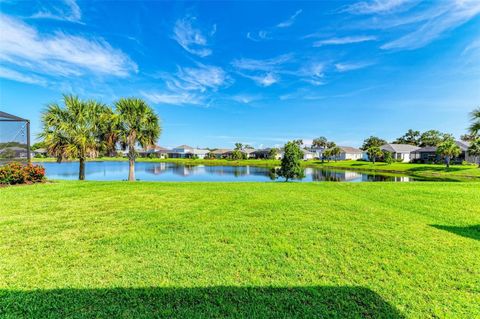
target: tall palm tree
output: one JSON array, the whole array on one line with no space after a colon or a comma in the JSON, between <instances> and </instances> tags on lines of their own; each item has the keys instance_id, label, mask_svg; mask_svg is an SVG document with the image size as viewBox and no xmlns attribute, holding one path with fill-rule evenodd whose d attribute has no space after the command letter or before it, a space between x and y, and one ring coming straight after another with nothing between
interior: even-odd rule
<instances>
[{"instance_id":1,"label":"tall palm tree","mask_svg":"<svg viewBox=\"0 0 480 319\"><path fill-rule=\"evenodd\" d=\"M143 148L145 148L155 143L161 132L159 118L151 107L146 102L141 99L135 98L122 98L115 103L115 104L119 122L119 140L124 150L128 148L129 168L129 174L128 181L135 181L135 160L138 154L134 148L137 144Z\"/></svg>"},{"instance_id":2,"label":"tall palm tree","mask_svg":"<svg viewBox=\"0 0 480 319\"><path fill-rule=\"evenodd\" d=\"M117 143L119 142L120 132L119 115L114 112L110 107L104 106L102 110L99 120L100 120L100 139L102 142L102 150L109 156L115 156Z\"/></svg>"},{"instance_id":3,"label":"tall palm tree","mask_svg":"<svg viewBox=\"0 0 480 319\"><path fill-rule=\"evenodd\" d=\"M472 123L469 129L471 134L476 136L480 135L480 107L471 112L471 117Z\"/></svg>"},{"instance_id":4,"label":"tall palm tree","mask_svg":"<svg viewBox=\"0 0 480 319\"><path fill-rule=\"evenodd\" d=\"M453 139L449 138L444 141L440 144L438 145L437 149L437 153L445 158L445 162L448 169L449 168L451 159L457 156L461 153L461 149L460 148Z\"/></svg>"},{"instance_id":5,"label":"tall palm tree","mask_svg":"<svg viewBox=\"0 0 480 319\"><path fill-rule=\"evenodd\" d=\"M79 180L85 180L85 162L88 157L95 157L98 155L99 143L99 116L104 105L94 101L82 101L78 97L71 95L64 95L63 101L64 105L63 107L55 103L49 104L42 115L43 131L39 134L44 141L49 152L56 157L58 162L67 159L79 159Z\"/></svg>"}]
</instances>

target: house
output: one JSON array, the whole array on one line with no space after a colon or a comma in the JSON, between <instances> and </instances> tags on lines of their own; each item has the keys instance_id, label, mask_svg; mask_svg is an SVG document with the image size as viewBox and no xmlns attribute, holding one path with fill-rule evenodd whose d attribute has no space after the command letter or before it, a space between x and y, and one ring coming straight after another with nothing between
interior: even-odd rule
<instances>
[{"instance_id":1,"label":"house","mask_svg":"<svg viewBox=\"0 0 480 319\"><path fill-rule=\"evenodd\" d=\"M272 148L263 148L265 149L260 149L256 150L251 153L251 156L256 159L269 159L270 155L270 152ZM281 159L283 156L283 151L277 149L277 153L276 154L275 159Z\"/></svg>"},{"instance_id":2,"label":"house","mask_svg":"<svg viewBox=\"0 0 480 319\"><path fill-rule=\"evenodd\" d=\"M339 160L358 160L363 158L363 151L359 149L353 147L345 146L339 146L339 147L341 150L341 152L339 156L338 157Z\"/></svg>"},{"instance_id":3,"label":"house","mask_svg":"<svg viewBox=\"0 0 480 319\"><path fill-rule=\"evenodd\" d=\"M253 158L255 157L255 149L249 148L245 149L238 150L244 155L246 159ZM227 152L223 153L224 157L231 157L234 150L228 150Z\"/></svg>"},{"instance_id":4,"label":"house","mask_svg":"<svg viewBox=\"0 0 480 319\"><path fill-rule=\"evenodd\" d=\"M33 155L37 157L45 157L49 154L48 153L47 149L43 148L39 148L37 149L32 151Z\"/></svg>"},{"instance_id":5,"label":"house","mask_svg":"<svg viewBox=\"0 0 480 319\"><path fill-rule=\"evenodd\" d=\"M140 156L145 157L152 157L163 158L167 157L170 150L166 148L156 145L152 145L141 151L139 151Z\"/></svg>"},{"instance_id":6,"label":"house","mask_svg":"<svg viewBox=\"0 0 480 319\"><path fill-rule=\"evenodd\" d=\"M426 147L420 148L412 152L412 160L423 163L428 163L439 162L443 161L442 155L437 154L437 147L433 146ZM459 141L454 142L458 145L461 151L460 155L450 160L455 163L460 163L464 161L475 163L475 157L468 155L468 149L469 145L467 142Z\"/></svg>"},{"instance_id":7,"label":"house","mask_svg":"<svg viewBox=\"0 0 480 319\"><path fill-rule=\"evenodd\" d=\"M16 159L14 158L21 159L26 159L28 156L28 151L26 147L25 148L13 146L11 147L7 147L3 149L0 150L0 158L7 159Z\"/></svg>"},{"instance_id":8,"label":"house","mask_svg":"<svg viewBox=\"0 0 480 319\"><path fill-rule=\"evenodd\" d=\"M411 154L415 151L419 149L419 148L420 147L407 144L400 144L388 143L390 144L385 144L380 147L382 151L391 153L394 160L396 160L404 162L410 162L411 160Z\"/></svg>"},{"instance_id":9,"label":"house","mask_svg":"<svg viewBox=\"0 0 480 319\"><path fill-rule=\"evenodd\" d=\"M193 156L197 157L201 159L203 159L207 156L206 155L211 151L207 149L202 149L196 148L194 149L193 150Z\"/></svg>"},{"instance_id":10,"label":"house","mask_svg":"<svg viewBox=\"0 0 480 319\"><path fill-rule=\"evenodd\" d=\"M216 159L220 159L228 157L227 153L232 152L232 150L230 149L216 149L212 151L209 152L213 154L215 154L214 155Z\"/></svg>"},{"instance_id":11,"label":"house","mask_svg":"<svg viewBox=\"0 0 480 319\"><path fill-rule=\"evenodd\" d=\"M317 153L304 149L301 150L303 154L303 160L311 160L315 158L316 154ZM283 158L283 154L282 152L282 156Z\"/></svg>"}]
</instances>

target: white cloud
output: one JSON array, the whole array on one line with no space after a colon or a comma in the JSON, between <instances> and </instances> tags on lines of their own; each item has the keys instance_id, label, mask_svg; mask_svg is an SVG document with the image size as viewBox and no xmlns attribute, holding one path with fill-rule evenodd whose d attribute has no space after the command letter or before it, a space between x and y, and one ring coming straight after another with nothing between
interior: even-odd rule
<instances>
[{"instance_id":1,"label":"white cloud","mask_svg":"<svg viewBox=\"0 0 480 319\"><path fill-rule=\"evenodd\" d=\"M41 34L34 28L16 19L0 14L1 43L0 50L0 61L16 68L18 72L33 72L50 76L79 76L87 73L104 74L125 77L132 72L137 72L137 65L125 54L121 51L113 48L103 39L88 39L83 37L64 34L59 32L47 35Z\"/></svg>"},{"instance_id":2,"label":"white cloud","mask_svg":"<svg viewBox=\"0 0 480 319\"><path fill-rule=\"evenodd\" d=\"M242 94L238 94L231 97L234 101L245 104L248 104L252 102L257 101L261 99L259 96L253 95Z\"/></svg>"},{"instance_id":3,"label":"white cloud","mask_svg":"<svg viewBox=\"0 0 480 319\"><path fill-rule=\"evenodd\" d=\"M204 103L204 99L200 96L194 94L186 93L157 92L140 92L144 97L153 103L158 104L182 105L188 104L193 105L200 105Z\"/></svg>"},{"instance_id":4,"label":"white cloud","mask_svg":"<svg viewBox=\"0 0 480 319\"><path fill-rule=\"evenodd\" d=\"M414 23L418 21L423 21L420 26L415 25L413 31L397 39L384 44L380 48L387 50L395 49L396 50L410 50L423 47L440 37L444 33L453 29L467 22L480 13L480 1L474 0L466 0L462 1L453 1L442 4L440 9L435 7L421 15L415 20L408 19L408 23ZM428 14L433 11L437 12L434 16Z\"/></svg>"},{"instance_id":5,"label":"white cloud","mask_svg":"<svg viewBox=\"0 0 480 319\"><path fill-rule=\"evenodd\" d=\"M176 21L173 32L173 39L188 52L195 55L202 57L208 56L212 54L212 50L208 47L208 43L207 38L200 29L194 27L193 25L197 19L194 17L186 17ZM215 34L217 29L216 25L213 25L210 35L211 37Z\"/></svg>"},{"instance_id":6,"label":"white cloud","mask_svg":"<svg viewBox=\"0 0 480 319\"><path fill-rule=\"evenodd\" d=\"M290 17L286 20L276 25L278 26L275 26L279 28L283 28L290 27L294 23L298 15L302 13L303 10L299 9L301 10L298 10Z\"/></svg>"},{"instance_id":7,"label":"white cloud","mask_svg":"<svg viewBox=\"0 0 480 319\"><path fill-rule=\"evenodd\" d=\"M257 32L247 32L247 38L253 41L257 42L271 38L269 37L270 33L269 32L264 30L261 30Z\"/></svg>"},{"instance_id":8,"label":"white cloud","mask_svg":"<svg viewBox=\"0 0 480 319\"><path fill-rule=\"evenodd\" d=\"M374 36L349 36L345 37L333 38L316 41L313 44L314 47L319 47L327 45L340 45L358 43L377 40L378 39Z\"/></svg>"},{"instance_id":9,"label":"white cloud","mask_svg":"<svg viewBox=\"0 0 480 319\"><path fill-rule=\"evenodd\" d=\"M46 80L34 75L25 75L18 72L17 71L6 68L0 66L0 77L3 78L25 83L42 85L43 86L47 84Z\"/></svg>"},{"instance_id":10,"label":"white cloud","mask_svg":"<svg viewBox=\"0 0 480 319\"><path fill-rule=\"evenodd\" d=\"M343 11L348 12L354 14L376 14L387 13L399 9L408 4L410 4L415 1L409 0L375 0L371 1L364 1L355 3L346 7Z\"/></svg>"},{"instance_id":11,"label":"white cloud","mask_svg":"<svg viewBox=\"0 0 480 319\"><path fill-rule=\"evenodd\" d=\"M33 15L31 18L48 19L60 20L74 22L80 22L82 17L81 9L76 2L76 0L63 0L62 2L65 4L66 8L64 8L57 6L52 7L51 10L45 9Z\"/></svg>"},{"instance_id":12,"label":"white cloud","mask_svg":"<svg viewBox=\"0 0 480 319\"><path fill-rule=\"evenodd\" d=\"M248 59L246 58L236 59L232 61L232 65L237 69L253 71L271 71L279 68L279 66L292 60L293 54L284 54L273 58L260 60L258 59Z\"/></svg>"},{"instance_id":13,"label":"white cloud","mask_svg":"<svg viewBox=\"0 0 480 319\"><path fill-rule=\"evenodd\" d=\"M350 71L364 68L369 66L373 64L374 63L368 62L360 62L356 63L336 63L335 66L336 70L340 72L346 72Z\"/></svg>"},{"instance_id":14,"label":"white cloud","mask_svg":"<svg viewBox=\"0 0 480 319\"><path fill-rule=\"evenodd\" d=\"M266 73L265 75L259 76L249 76L250 79L254 80L258 84L262 86L267 87L272 85L276 83L280 80L279 76L273 73Z\"/></svg>"}]
</instances>

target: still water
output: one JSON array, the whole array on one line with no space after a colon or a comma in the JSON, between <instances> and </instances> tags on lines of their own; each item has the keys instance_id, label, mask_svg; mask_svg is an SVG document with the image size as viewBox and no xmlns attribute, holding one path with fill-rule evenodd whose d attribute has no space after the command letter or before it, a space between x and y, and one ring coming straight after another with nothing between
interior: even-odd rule
<instances>
[{"instance_id":1,"label":"still water","mask_svg":"<svg viewBox=\"0 0 480 319\"><path fill-rule=\"evenodd\" d=\"M136 175L136 179L147 181L213 181L236 182L258 182L275 181L270 168L250 166L217 166L195 165L181 165L174 163L157 163L137 162L135 170ZM374 173L364 173L352 171L348 171L313 168L305 168L305 177L300 181L304 182L319 181L338 181L353 182L376 181L391 181L406 182L415 180L411 177L407 176L394 176ZM86 162L86 180L106 181L113 180L126 180L128 176L128 162L105 162ZM46 176L50 179L73 180L78 179L78 162L66 162L62 163L42 163L46 170Z\"/></svg>"}]
</instances>

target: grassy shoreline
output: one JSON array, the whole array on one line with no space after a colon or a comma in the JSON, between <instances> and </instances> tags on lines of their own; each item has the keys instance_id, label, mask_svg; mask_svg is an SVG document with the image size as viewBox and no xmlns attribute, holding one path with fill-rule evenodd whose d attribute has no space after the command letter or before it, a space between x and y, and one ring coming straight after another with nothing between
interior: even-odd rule
<instances>
[{"instance_id":1,"label":"grassy shoreline","mask_svg":"<svg viewBox=\"0 0 480 319\"><path fill-rule=\"evenodd\" d=\"M480 316L480 193L476 183L272 183L241 183L61 182L0 189L0 268L0 313L7 318L118 317L126 318L155 317L183 318L190 317L243 317L416 318L438 317L472 318Z\"/></svg>"},{"instance_id":2,"label":"grassy shoreline","mask_svg":"<svg viewBox=\"0 0 480 319\"><path fill-rule=\"evenodd\" d=\"M395 174L403 174L415 177L435 177L456 180L461 180L480 181L480 169L473 165L452 165L448 170L445 165L431 164L391 163L392 164L355 161L322 162L318 160L312 160L308 161L302 161L302 167L322 168L342 170L352 170L362 172L373 172ZM138 158L137 162L154 162L175 163L185 165L203 165L218 166L222 165L235 166L246 166L273 167L281 165L279 160L259 160L255 159L243 160L237 160L217 159L213 160L191 159L160 159ZM116 157L112 158L106 157L93 159L89 161L128 161L128 159L123 157ZM35 163L49 162L55 162L54 158L33 159Z\"/></svg>"}]
</instances>

